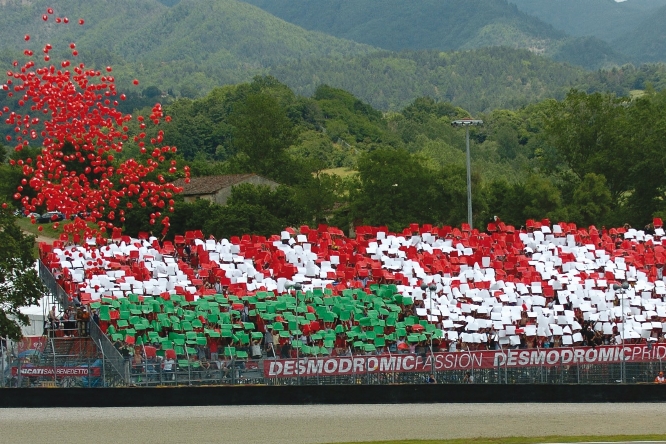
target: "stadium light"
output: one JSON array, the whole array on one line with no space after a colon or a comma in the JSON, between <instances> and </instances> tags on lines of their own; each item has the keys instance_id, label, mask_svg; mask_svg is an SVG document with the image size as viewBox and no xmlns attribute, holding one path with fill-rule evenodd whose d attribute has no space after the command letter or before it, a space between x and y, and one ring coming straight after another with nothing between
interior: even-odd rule
<instances>
[{"instance_id":1,"label":"stadium light","mask_svg":"<svg viewBox=\"0 0 666 444\"><path fill-rule=\"evenodd\" d=\"M430 291L429 304L430 305L429 312L429 316L432 316L432 312L433 296L437 289L436 284L432 283L429 286L422 282L421 288L424 292L428 289ZM433 343L432 336L434 332L430 334L430 345L431 361L432 369L431 371L434 376L435 373L435 363L433 347ZM430 322L430 319L427 320Z\"/></svg>"},{"instance_id":2,"label":"stadium light","mask_svg":"<svg viewBox=\"0 0 666 444\"><path fill-rule=\"evenodd\" d=\"M471 166L470 153L469 130L469 126L478 126L483 125L483 121L469 118L456 120L451 123L453 127L465 127L466 131L466 158L467 180L467 192L468 214L468 223L470 227L470 231L473 227L472 210L471 178Z\"/></svg>"},{"instance_id":3,"label":"stadium light","mask_svg":"<svg viewBox=\"0 0 666 444\"><path fill-rule=\"evenodd\" d=\"M625 321L624 302L625 292L629 289L629 285L627 281L624 281L621 285L613 284L613 289L621 294L621 309L622 329L620 332L622 343L622 347L624 347L624 339ZM623 350L622 354L621 369L621 380L624 384L625 380L625 356Z\"/></svg>"},{"instance_id":4,"label":"stadium light","mask_svg":"<svg viewBox=\"0 0 666 444\"><path fill-rule=\"evenodd\" d=\"M296 319L298 319L299 294L302 288L301 282L297 282L292 285L295 290L296 302ZM299 342L298 347L296 347L297 361L297 370L296 368L297 373L298 385L300 385L300 359L299 348L302 344L300 344L300 338L298 338ZM298 322L297 324L297 331L298 329Z\"/></svg>"}]
</instances>

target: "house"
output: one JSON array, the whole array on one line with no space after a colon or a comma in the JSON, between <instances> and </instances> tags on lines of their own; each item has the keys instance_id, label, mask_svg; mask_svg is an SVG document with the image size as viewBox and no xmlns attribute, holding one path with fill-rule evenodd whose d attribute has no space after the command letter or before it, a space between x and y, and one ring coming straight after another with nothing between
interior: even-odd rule
<instances>
[{"instance_id":1,"label":"house","mask_svg":"<svg viewBox=\"0 0 666 444\"><path fill-rule=\"evenodd\" d=\"M192 202L198 199L205 199L220 205L225 205L231 194L232 187L243 184L262 185L268 186L273 190L279 186L279 184L269 179L253 174L237 174L233 175L222 175L212 176L192 177L189 184L185 183L185 179L178 179L173 184L179 187L183 187L183 191L181 194L184 198L185 202Z\"/></svg>"}]
</instances>

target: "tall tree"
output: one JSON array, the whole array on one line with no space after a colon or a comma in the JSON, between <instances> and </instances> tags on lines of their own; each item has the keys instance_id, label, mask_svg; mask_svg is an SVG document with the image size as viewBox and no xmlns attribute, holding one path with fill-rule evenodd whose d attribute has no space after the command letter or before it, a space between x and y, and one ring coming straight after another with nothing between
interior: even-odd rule
<instances>
[{"instance_id":1,"label":"tall tree","mask_svg":"<svg viewBox=\"0 0 666 444\"><path fill-rule=\"evenodd\" d=\"M285 110L274 97L267 94L249 94L244 102L239 103L237 108L233 112L230 119L233 126L233 145L246 156L241 163L246 172L254 172L281 181L288 181L290 172L288 170L289 160L285 150L296 141L294 126L288 117Z\"/></svg>"},{"instance_id":2,"label":"tall tree","mask_svg":"<svg viewBox=\"0 0 666 444\"><path fill-rule=\"evenodd\" d=\"M605 222L611 207L611 196L606 184L606 180L604 176L588 173L583 180L575 190L573 196L573 204L569 211L572 219L582 225L603 225Z\"/></svg>"},{"instance_id":3,"label":"tall tree","mask_svg":"<svg viewBox=\"0 0 666 444\"><path fill-rule=\"evenodd\" d=\"M45 290L34 266L35 259L33 255L34 237L25 235L15 223L15 218L8 209L0 209L0 271L0 335L15 340L22 338L21 326L29 325L29 317L20 312L20 308L36 304L42 297Z\"/></svg>"},{"instance_id":4,"label":"tall tree","mask_svg":"<svg viewBox=\"0 0 666 444\"><path fill-rule=\"evenodd\" d=\"M350 191L351 215L352 221L375 225L388 225L391 230L400 230L412 222L429 223L460 223L466 212L464 169L454 167L442 170L437 170L429 167L423 158L401 149L380 148L361 156L358 165L359 174L358 187Z\"/></svg>"},{"instance_id":5,"label":"tall tree","mask_svg":"<svg viewBox=\"0 0 666 444\"><path fill-rule=\"evenodd\" d=\"M629 189L631 180L628 172L628 163L636 154L631 152L630 129L627 112L631 100L627 98L618 98L610 94L588 94L578 91L571 91L562 102L553 102L549 112L544 114L543 120L546 134L562 156L571 170L582 180L588 172L605 176L613 201L617 202L621 195Z\"/></svg>"}]
</instances>

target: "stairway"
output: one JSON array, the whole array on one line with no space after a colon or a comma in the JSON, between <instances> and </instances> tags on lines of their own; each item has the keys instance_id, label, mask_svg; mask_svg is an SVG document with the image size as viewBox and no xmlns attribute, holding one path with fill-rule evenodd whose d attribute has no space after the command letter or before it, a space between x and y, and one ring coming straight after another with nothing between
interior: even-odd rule
<instances>
[{"instance_id":1,"label":"stairway","mask_svg":"<svg viewBox=\"0 0 666 444\"><path fill-rule=\"evenodd\" d=\"M41 357L40 361L40 365L44 366L69 367L84 365L94 362L98 357L98 351L94 342L90 338L66 337L64 338L49 338Z\"/></svg>"}]
</instances>

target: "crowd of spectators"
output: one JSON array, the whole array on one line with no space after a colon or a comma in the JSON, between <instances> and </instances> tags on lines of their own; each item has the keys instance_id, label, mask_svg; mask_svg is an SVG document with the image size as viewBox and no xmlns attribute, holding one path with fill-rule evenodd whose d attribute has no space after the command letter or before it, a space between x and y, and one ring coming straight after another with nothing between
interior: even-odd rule
<instances>
[{"instance_id":1,"label":"crowd of spectators","mask_svg":"<svg viewBox=\"0 0 666 444\"><path fill-rule=\"evenodd\" d=\"M193 232L164 243L147 236L111 240L108 245L42 245L42 260L49 265L72 297L72 308L58 316L54 311L48 316L52 327L86 336L91 316L113 340L120 352L137 368L158 368L168 372L184 366L202 371L231 369L232 363L255 357L337 356L386 353L427 353L431 351L454 351L613 345L623 343L663 343L666 310L663 268L666 258L660 219L644 229L577 227L571 224L530 221L519 230L495 220L484 233L476 230L412 225L401 233L389 233L385 227L358 227L355 238L345 237L340 230L329 227L290 229L272 237L248 236L218 241Z\"/></svg>"}]
</instances>

